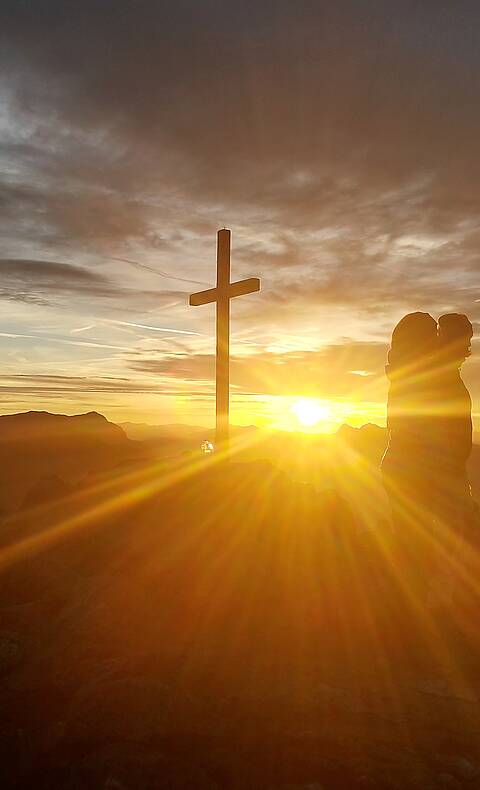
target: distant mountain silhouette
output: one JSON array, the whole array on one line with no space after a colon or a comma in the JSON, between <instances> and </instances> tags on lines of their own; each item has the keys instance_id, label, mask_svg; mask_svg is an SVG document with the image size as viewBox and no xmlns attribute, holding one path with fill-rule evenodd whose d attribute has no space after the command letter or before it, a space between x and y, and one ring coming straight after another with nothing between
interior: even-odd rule
<instances>
[{"instance_id":1,"label":"distant mountain silhouette","mask_svg":"<svg viewBox=\"0 0 480 790\"><path fill-rule=\"evenodd\" d=\"M211 427L184 424L178 423L159 425L151 425L144 423L138 423L126 422L119 425L130 439L145 442L157 457L168 457L175 454L190 451L197 452L204 438L215 442L215 430ZM249 431L258 431L268 436L270 432L259 429L255 426L238 426L232 425L230 431L232 438L243 435Z\"/></svg>"},{"instance_id":2,"label":"distant mountain silhouette","mask_svg":"<svg viewBox=\"0 0 480 790\"><path fill-rule=\"evenodd\" d=\"M98 436L100 431L105 437L108 433L110 442L114 439L119 440L127 438L119 426L108 421L105 416L93 411L84 414L74 415L55 414L43 411L30 411L26 412L0 416L0 442L12 441L17 442L24 439L41 438L64 438L66 434L71 436L75 434L85 436L94 434Z\"/></svg>"},{"instance_id":3,"label":"distant mountain silhouette","mask_svg":"<svg viewBox=\"0 0 480 790\"><path fill-rule=\"evenodd\" d=\"M155 459L174 460L184 454L198 454L202 439L213 438L213 431L200 426L173 424L156 426L128 423L118 426L96 412L71 416L34 411L0 417L0 462L3 470L0 482L0 514L61 498L73 487L92 485L128 465L136 465ZM254 426L232 426L232 442L236 460L246 462L267 461L295 478L314 485L318 490L335 489L353 506L365 496L365 484L377 490L380 510L383 493L378 467L386 445L386 429L373 424L367 424L359 428L343 424L334 435L298 433L265 430ZM477 497L480 491L480 447L475 444L469 466L473 490ZM361 476L350 474L361 458L369 473Z\"/></svg>"},{"instance_id":4,"label":"distant mountain silhouette","mask_svg":"<svg viewBox=\"0 0 480 790\"><path fill-rule=\"evenodd\" d=\"M0 416L0 461L2 472L0 483L0 508L8 512L30 501L49 500L54 489L59 496L62 486L71 486L90 474L105 471L127 463L136 463L149 457L148 449L140 443L128 439L123 430L100 414L93 412L71 416L31 411L31 412Z\"/></svg>"},{"instance_id":5,"label":"distant mountain silhouette","mask_svg":"<svg viewBox=\"0 0 480 790\"><path fill-rule=\"evenodd\" d=\"M179 440L186 437L190 439L194 436L212 433L212 429L200 426L177 423L158 425L152 425L145 423L124 422L118 424L129 438L142 441L156 439L174 439Z\"/></svg>"},{"instance_id":6,"label":"distant mountain silhouette","mask_svg":"<svg viewBox=\"0 0 480 790\"><path fill-rule=\"evenodd\" d=\"M231 426L232 440L250 435L256 440L246 443L240 454L241 460L267 460L278 466L286 466L300 477L305 478L323 488L341 486L344 477L348 472L348 467L359 456L368 463L371 477L376 478L379 465L387 444L387 429L374 424L369 423L357 428L343 423L335 434L323 434L295 433L263 429L255 426ZM197 453L202 439L207 438L214 441L214 431L205 427L183 424L149 425L128 422L120 424L129 438L143 441L156 456L162 458L171 457L186 451ZM480 445L474 445L469 463L469 474L474 493L480 497ZM354 493L349 483L349 494ZM378 484L382 492L379 479Z\"/></svg>"},{"instance_id":7,"label":"distant mountain silhouette","mask_svg":"<svg viewBox=\"0 0 480 790\"><path fill-rule=\"evenodd\" d=\"M336 433L335 438L375 462L380 460L386 446L387 434L386 429L371 423L367 423L359 428L355 428L344 423Z\"/></svg>"}]
</instances>

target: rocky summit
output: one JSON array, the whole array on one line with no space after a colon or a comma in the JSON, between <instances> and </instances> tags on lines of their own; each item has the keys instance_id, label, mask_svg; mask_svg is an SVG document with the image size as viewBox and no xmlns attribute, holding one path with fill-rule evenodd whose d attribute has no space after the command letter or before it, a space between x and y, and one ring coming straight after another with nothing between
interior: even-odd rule
<instances>
[{"instance_id":1,"label":"rocky summit","mask_svg":"<svg viewBox=\"0 0 480 790\"><path fill-rule=\"evenodd\" d=\"M474 532L459 569L454 598L447 604L432 598L421 578L413 591L387 522L355 512L355 502L345 495L352 466L342 467L342 488L307 480L268 459L245 458L240 451L229 460L180 455L176 460L137 459L134 464L106 467L59 491L59 497L34 497L2 520L0 556L0 781L1 787L51 789L133 788L336 789L474 788L480 785L478 584L480 561ZM127 439L111 430L122 448Z\"/></svg>"}]
</instances>

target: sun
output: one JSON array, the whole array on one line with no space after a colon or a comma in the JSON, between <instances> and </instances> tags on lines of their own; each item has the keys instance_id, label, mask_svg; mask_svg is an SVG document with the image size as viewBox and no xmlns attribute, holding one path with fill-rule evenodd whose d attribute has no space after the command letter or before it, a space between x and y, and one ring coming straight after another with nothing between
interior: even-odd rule
<instances>
[{"instance_id":1,"label":"sun","mask_svg":"<svg viewBox=\"0 0 480 790\"><path fill-rule=\"evenodd\" d=\"M301 398L292 404L291 409L300 424L305 427L312 427L321 421L328 421L332 416L331 408L317 400L309 398Z\"/></svg>"}]
</instances>

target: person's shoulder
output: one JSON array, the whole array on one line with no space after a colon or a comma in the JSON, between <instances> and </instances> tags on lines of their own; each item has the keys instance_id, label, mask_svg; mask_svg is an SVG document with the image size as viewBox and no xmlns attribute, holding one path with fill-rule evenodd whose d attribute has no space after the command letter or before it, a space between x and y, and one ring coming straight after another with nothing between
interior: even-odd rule
<instances>
[{"instance_id":1,"label":"person's shoulder","mask_svg":"<svg viewBox=\"0 0 480 790\"><path fill-rule=\"evenodd\" d=\"M460 389L465 387L464 383L461 377L460 371L458 368L455 368L440 372L438 377L443 386L448 387L452 389Z\"/></svg>"},{"instance_id":2,"label":"person's shoulder","mask_svg":"<svg viewBox=\"0 0 480 790\"><path fill-rule=\"evenodd\" d=\"M459 370L459 378L460 386L466 397L471 401L471 397L470 392L461 375Z\"/></svg>"}]
</instances>

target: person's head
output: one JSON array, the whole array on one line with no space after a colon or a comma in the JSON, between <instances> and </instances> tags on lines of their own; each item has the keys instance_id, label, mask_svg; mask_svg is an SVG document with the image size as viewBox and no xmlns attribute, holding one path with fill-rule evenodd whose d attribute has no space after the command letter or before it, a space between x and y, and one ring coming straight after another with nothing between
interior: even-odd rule
<instances>
[{"instance_id":1,"label":"person's head","mask_svg":"<svg viewBox=\"0 0 480 790\"><path fill-rule=\"evenodd\" d=\"M438 342L437 325L434 319L428 313L414 312L403 317L395 327L392 334L391 345L388 357L390 371L411 375L421 367L429 365L438 350Z\"/></svg>"},{"instance_id":2,"label":"person's head","mask_svg":"<svg viewBox=\"0 0 480 790\"><path fill-rule=\"evenodd\" d=\"M438 333L441 350L444 356L455 365L460 366L471 353L471 343L473 335L473 327L466 315L453 313L442 315L438 321Z\"/></svg>"}]
</instances>

